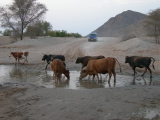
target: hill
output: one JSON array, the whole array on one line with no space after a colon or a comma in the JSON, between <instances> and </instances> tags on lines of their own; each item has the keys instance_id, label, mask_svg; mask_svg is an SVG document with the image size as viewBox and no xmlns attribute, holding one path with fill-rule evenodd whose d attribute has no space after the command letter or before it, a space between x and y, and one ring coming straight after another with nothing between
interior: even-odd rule
<instances>
[{"instance_id":1,"label":"hill","mask_svg":"<svg viewBox=\"0 0 160 120\"><path fill-rule=\"evenodd\" d=\"M92 32L95 32L99 35L97 36L104 37L119 37L134 36L138 37L145 36L146 34L146 32L144 28L143 27L143 21L145 20L146 16L147 15L137 12L133 12L135 11L127 10L129 11L125 11L119 14L114 17L111 18L105 23L101 26Z\"/></svg>"}]
</instances>

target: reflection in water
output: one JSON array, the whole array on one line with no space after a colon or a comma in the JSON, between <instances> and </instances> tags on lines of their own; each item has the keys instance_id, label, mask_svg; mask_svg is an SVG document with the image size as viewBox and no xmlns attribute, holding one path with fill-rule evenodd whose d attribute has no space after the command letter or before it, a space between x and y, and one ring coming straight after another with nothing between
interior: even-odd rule
<instances>
[{"instance_id":1,"label":"reflection in water","mask_svg":"<svg viewBox=\"0 0 160 120\"><path fill-rule=\"evenodd\" d=\"M80 80L79 82L80 86L88 89L95 88L105 88L104 83L104 81L96 81L84 80Z\"/></svg>"},{"instance_id":2,"label":"reflection in water","mask_svg":"<svg viewBox=\"0 0 160 120\"><path fill-rule=\"evenodd\" d=\"M70 71L70 80L66 80L68 79L63 75L62 77L64 78L59 82L55 82L54 78L53 73L52 71L47 71L39 69L40 70L35 70L33 66L27 66L4 65L0 65L0 84L11 83L28 83L36 85L43 86L48 88L52 88L59 87L70 89L86 89L101 88L118 87L122 87L134 85L160 85L160 81L153 79L141 77L135 77L123 75L117 75L116 77L117 79L115 84L113 78L111 78L111 82L109 84L106 77L106 75L102 75L102 79L101 81L95 80L88 80L88 77L84 78L83 80L79 80L80 71Z\"/></svg>"},{"instance_id":3,"label":"reflection in water","mask_svg":"<svg viewBox=\"0 0 160 120\"><path fill-rule=\"evenodd\" d=\"M160 112L160 106L156 106L156 107L151 108L153 107L147 108L149 107L140 108L140 112L138 114L142 116L144 116L145 119L149 120L153 119L154 120L159 120Z\"/></svg>"},{"instance_id":4,"label":"reflection in water","mask_svg":"<svg viewBox=\"0 0 160 120\"><path fill-rule=\"evenodd\" d=\"M68 87L69 85L69 80L60 80L62 81L55 82L55 87Z\"/></svg>"},{"instance_id":5,"label":"reflection in water","mask_svg":"<svg viewBox=\"0 0 160 120\"><path fill-rule=\"evenodd\" d=\"M143 77L136 77L134 76L132 81L131 84L132 85L136 85L144 83L142 84L146 85L151 85L152 83L152 78L147 78L147 79ZM147 82L148 82L148 83L147 84Z\"/></svg>"}]
</instances>

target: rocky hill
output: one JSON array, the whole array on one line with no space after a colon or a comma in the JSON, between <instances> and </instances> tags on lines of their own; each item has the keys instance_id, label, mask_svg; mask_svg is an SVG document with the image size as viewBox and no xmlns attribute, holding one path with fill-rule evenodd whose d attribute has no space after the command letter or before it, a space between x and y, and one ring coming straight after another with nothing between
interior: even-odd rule
<instances>
[{"instance_id":1,"label":"rocky hill","mask_svg":"<svg viewBox=\"0 0 160 120\"><path fill-rule=\"evenodd\" d=\"M147 15L137 12L133 12L135 11L127 10L129 11L125 11L119 14L114 17L111 18L105 23L97 29L94 31L92 32L95 32L99 35L97 36L104 37L121 37L134 36L138 37L145 36L146 34L146 32L143 26L143 21L145 20L146 16Z\"/></svg>"}]
</instances>

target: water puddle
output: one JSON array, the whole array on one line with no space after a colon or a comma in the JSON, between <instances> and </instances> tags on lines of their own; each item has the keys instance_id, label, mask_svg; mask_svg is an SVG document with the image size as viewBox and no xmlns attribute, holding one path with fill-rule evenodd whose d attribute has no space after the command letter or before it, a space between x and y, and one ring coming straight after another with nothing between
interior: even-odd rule
<instances>
[{"instance_id":1,"label":"water puddle","mask_svg":"<svg viewBox=\"0 0 160 120\"><path fill-rule=\"evenodd\" d=\"M160 82L158 81L148 79L150 78L137 77L122 75L118 75L116 76L117 80L115 84L112 77L110 84L109 85L106 79L107 78L108 80L108 76L106 75L102 75L102 80L100 81L95 80L93 81L91 76L91 80L88 80L88 77L82 80L79 80L80 71L70 71L70 79L68 82L64 76L61 82L57 83L54 82L53 72L52 71L38 70L31 69L31 68L27 66L23 67L11 65L0 65L0 84L11 83L28 83L36 85L43 86L49 88L53 88L60 87L68 89L77 89L75 90L82 89L87 89L100 88L119 87L123 87L133 85L160 85Z\"/></svg>"},{"instance_id":2,"label":"water puddle","mask_svg":"<svg viewBox=\"0 0 160 120\"><path fill-rule=\"evenodd\" d=\"M139 113L142 117L143 115L145 119L149 119L150 120L154 118L156 118L156 116L160 116L160 106L158 106L154 108L141 108Z\"/></svg>"}]
</instances>

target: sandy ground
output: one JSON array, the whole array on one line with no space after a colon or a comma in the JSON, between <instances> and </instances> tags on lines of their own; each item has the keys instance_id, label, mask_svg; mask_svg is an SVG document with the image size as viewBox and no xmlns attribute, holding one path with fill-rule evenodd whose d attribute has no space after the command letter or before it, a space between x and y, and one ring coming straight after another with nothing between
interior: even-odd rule
<instances>
[{"instance_id":1,"label":"sandy ground","mask_svg":"<svg viewBox=\"0 0 160 120\"><path fill-rule=\"evenodd\" d=\"M24 83L19 85L9 84L5 86L1 85L0 90L0 120L83 120L81 119L88 120L141 120L145 119L160 120L160 113L155 114L149 118L145 118L145 111L142 111L146 108L155 108L160 105L160 86L138 86L114 88L104 88L84 90L74 90L58 88L53 88L51 89ZM154 41L148 38L136 38L126 41L122 41L118 38L99 38L97 42L88 42L86 38L56 38L44 37L37 39L28 39L11 44L7 45L0 45L0 64L14 64L14 59L8 57L11 51L29 51L29 55L28 59L29 63L27 65L33 66L36 69L40 69L44 70L46 63L41 60L44 53L45 54L61 54L65 55L66 59L67 68L70 70L81 70L81 65L75 64L76 58L87 55L103 55L107 57L113 57L117 58L120 63L122 67L122 73L120 73L116 70L118 74L133 74L133 72L129 66L129 65L124 63L125 56L139 55L140 56L149 56L154 57L156 61L155 64L156 70L152 69L153 73L153 76L159 79L160 63L160 45L154 43ZM138 75L142 74L142 70L138 69L139 73ZM149 73L147 72L145 76L148 77Z\"/></svg>"}]
</instances>

